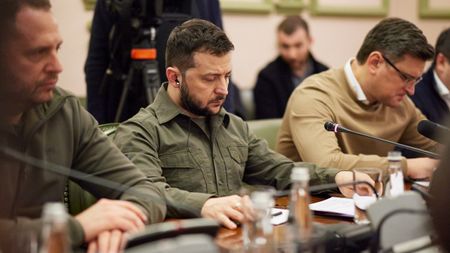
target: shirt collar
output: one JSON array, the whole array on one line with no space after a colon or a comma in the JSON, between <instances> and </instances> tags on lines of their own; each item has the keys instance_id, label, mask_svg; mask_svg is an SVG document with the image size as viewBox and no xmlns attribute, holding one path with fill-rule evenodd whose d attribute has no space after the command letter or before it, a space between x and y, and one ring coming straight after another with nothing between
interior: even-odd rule
<instances>
[{"instance_id":1,"label":"shirt collar","mask_svg":"<svg viewBox=\"0 0 450 253\"><path fill-rule=\"evenodd\" d=\"M357 100L367 105L369 102L360 85L355 76L351 67L351 63L356 59L354 58L350 58L345 65L344 68L345 75L348 83L357 96Z\"/></svg>"},{"instance_id":2,"label":"shirt collar","mask_svg":"<svg viewBox=\"0 0 450 253\"><path fill-rule=\"evenodd\" d=\"M179 115L185 115L179 107L179 106L175 104L169 96L167 92L167 83L163 83L160 88L154 101L150 106L154 109L156 117L160 125L169 122L175 118ZM229 123L229 116L225 109L221 108L220 112L216 115L215 115L210 118L216 123L214 125L223 123L227 128Z\"/></svg>"},{"instance_id":3,"label":"shirt collar","mask_svg":"<svg viewBox=\"0 0 450 253\"><path fill-rule=\"evenodd\" d=\"M449 90L444 84L435 71L433 71L433 73L436 85L437 92L438 92L440 96L445 96L450 94Z\"/></svg>"}]
</instances>

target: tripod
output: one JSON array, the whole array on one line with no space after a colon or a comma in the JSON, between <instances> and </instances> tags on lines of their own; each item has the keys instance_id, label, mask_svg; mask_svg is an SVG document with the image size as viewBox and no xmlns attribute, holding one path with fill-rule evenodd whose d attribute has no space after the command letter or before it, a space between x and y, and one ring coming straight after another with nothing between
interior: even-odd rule
<instances>
[{"instance_id":1,"label":"tripod","mask_svg":"<svg viewBox=\"0 0 450 253\"><path fill-rule=\"evenodd\" d=\"M158 68L157 53L155 46L156 28L152 27L148 30L144 30L142 36L144 39L134 45L131 50L131 62L129 71L123 87L121 97L115 117L115 122L119 122L122 114L124 105L127 98L129 89L130 89L135 76L138 76L145 91L147 105L152 103L160 86L160 80ZM148 38L150 38L150 42L148 42Z\"/></svg>"}]
</instances>

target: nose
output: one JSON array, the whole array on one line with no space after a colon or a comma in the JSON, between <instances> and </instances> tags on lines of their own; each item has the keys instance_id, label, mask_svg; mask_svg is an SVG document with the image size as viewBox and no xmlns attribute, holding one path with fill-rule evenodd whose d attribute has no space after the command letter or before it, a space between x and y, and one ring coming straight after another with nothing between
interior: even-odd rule
<instances>
[{"instance_id":1,"label":"nose","mask_svg":"<svg viewBox=\"0 0 450 253\"><path fill-rule=\"evenodd\" d=\"M50 57L49 61L47 65L46 70L49 72L55 73L59 73L63 71L63 68L61 63L58 57L57 52L54 52Z\"/></svg>"},{"instance_id":2,"label":"nose","mask_svg":"<svg viewBox=\"0 0 450 253\"><path fill-rule=\"evenodd\" d=\"M414 95L415 91L415 84L413 83L408 83L405 87L405 89L408 95L410 96Z\"/></svg>"},{"instance_id":3,"label":"nose","mask_svg":"<svg viewBox=\"0 0 450 253\"><path fill-rule=\"evenodd\" d=\"M216 87L214 91L217 94L222 96L226 96L228 94L228 90L229 78L227 77L223 78L221 78Z\"/></svg>"}]
</instances>

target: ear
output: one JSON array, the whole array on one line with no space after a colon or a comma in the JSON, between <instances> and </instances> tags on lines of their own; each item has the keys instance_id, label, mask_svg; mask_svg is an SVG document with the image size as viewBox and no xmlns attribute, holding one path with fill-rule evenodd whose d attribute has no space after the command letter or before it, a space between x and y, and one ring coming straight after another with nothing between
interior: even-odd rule
<instances>
[{"instance_id":1,"label":"ear","mask_svg":"<svg viewBox=\"0 0 450 253\"><path fill-rule=\"evenodd\" d=\"M377 72L381 66L382 61L383 63L383 58L381 53L378 51L374 51L370 53L366 60L365 66L366 65L369 72L373 74Z\"/></svg>"},{"instance_id":2,"label":"ear","mask_svg":"<svg viewBox=\"0 0 450 253\"><path fill-rule=\"evenodd\" d=\"M171 85L174 87L178 88L179 86L179 82L181 78L181 74L178 68L174 67L167 67L166 70L166 75L169 85Z\"/></svg>"}]
</instances>

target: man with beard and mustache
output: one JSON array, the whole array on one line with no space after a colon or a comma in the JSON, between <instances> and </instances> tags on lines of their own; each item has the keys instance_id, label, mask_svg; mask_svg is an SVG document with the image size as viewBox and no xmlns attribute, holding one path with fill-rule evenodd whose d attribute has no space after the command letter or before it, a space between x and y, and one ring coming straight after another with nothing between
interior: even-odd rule
<instances>
[{"instance_id":1,"label":"man with beard and mustache","mask_svg":"<svg viewBox=\"0 0 450 253\"><path fill-rule=\"evenodd\" d=\"M201 216L215 219L228 228L236 228L236 222L241 222L244 217L239 206L241 200L239 196L235 195L244 184L257 185L271 185L278 189L285 189L289 187L291 170L295 164L285 157L270 150L266 142L256 137L242 119L225 111L222 106L226 97L231 70L231 52L234 47L222 30L208 21L193 19L175 28L169 36L166 49L166 74L168 82L163 84L152 104L127 121L121 124L116 133L114 141L125 155L135 164L165 193L168 212L167 218L196 217ZM320 169L310 164L302 164L310 168L311 184L317 184L335 181L339 183L352 181L351 171L338 173L333 169ZM348 188L340 188L343 193L351 196Z\"/></svg>"},{"instance_id":2,"label":"man with beard and mustache","mask_svg":"<svg viewBox=\"0 0 450 253\"><path fill-rule=\"evenodd\" d=\"M255 104L255 119L274 118L280 118L283 116L289 97L295 88L306 78L311 75L327 70L328 67L314 58L310 51L313 41L309 32L309 28L307 23L301 16L287 16L279 25L277 29L277 40L279 56L262 69L259 73L257 79L253 92Z\"/></svg>"}]
</instances>

